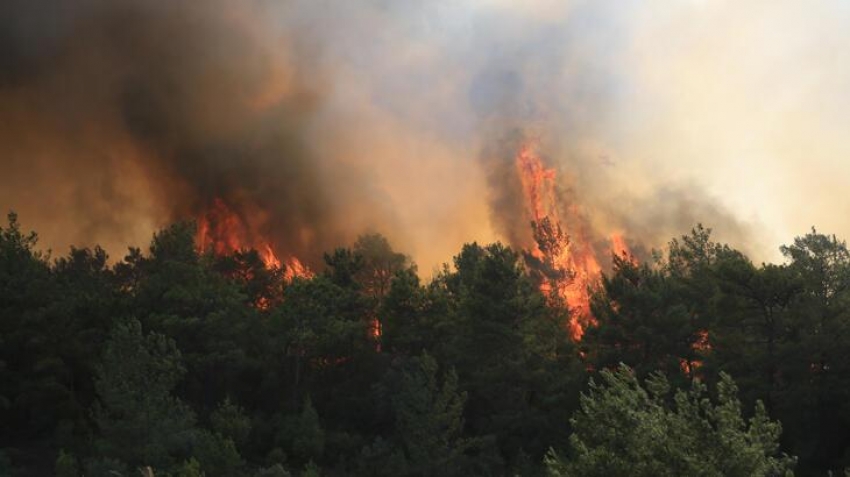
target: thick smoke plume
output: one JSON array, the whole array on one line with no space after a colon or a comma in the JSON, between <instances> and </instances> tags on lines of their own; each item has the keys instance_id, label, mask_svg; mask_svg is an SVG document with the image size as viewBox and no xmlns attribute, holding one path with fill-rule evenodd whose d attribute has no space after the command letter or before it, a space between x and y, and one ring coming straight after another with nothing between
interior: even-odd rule
<instances>
[{"instance_id":1,"label":"thick smoke plume","mask_svg":"<svg viewBox=\"0 0 850 477\"><path fill-rule=\"evenodd\" d=\"M62 228L45 232L72 241L127 240L129 232L180 219L196 217L221 199L255 232L270 237L279 249L313 260L319 251L339 244L369 223L348 222L349 207L368 209L378 223L389 223L356 166L339 161L327 165L308 144L312 117L321 104L324 87L321 68L310 61L310 45L299 45L296 37L276 33L262 16L263 11L229 2L155 2L133 1L32 2L15 0L0 7L5 37L0 44L0 116L6 126L0 131L3 162L3 202L36 219ZM363 184L357 188L346 186L344 181Z\"/></svg>"},{"instance_id":2,"label":"thick smoke plume","mask_svg":"<svg viewBox=\"0 0 850 477\"><path fill-rule=\"evenodd\" d=\"M814 71L830 71L826 57L812 54L824 39L805 32L805 25L833 18L816 31L832 32L833 52L847 51L836 6L829 1L801 15L793 2L753 2L744 8L724 1L658 2L568 2L547 0L518 4L501 0L435 1L251 1L6 0L0 8L0 208L17 210L54 250L100 242L117 256L125 243L144 244L156 228L176 219L199 217L221 200L255 233L269 238L279 252L315 264L321 252L350 242L361 232L381 232L427 270L450 257L464 241L500 239L527 248L532 238L513 161L521 143L534 140L545 162L556 171L569 234L584 229L601 250L606 233L621 232L636 252L643 253L700 222L715 228L720 238L751 252L766 236L787 238L787 224L806 228L775 186L788 184L769 167L780 164L792 172L804 146L812 142L811 176L846 144L827 135L822 142L790 141L812 127L792 128L784 113L799 111L820 119L847 118L838 108L822 111L833 88L815 92L787 73L803 62ZM783 40L781 57L761 32L788 31L799 43ZM766 83L779 100L771 110L753 94ZM761 18L763 22L747 30L744 18ZM757 171L764 180L741 182Z\"/></svg>"}]
</instances>

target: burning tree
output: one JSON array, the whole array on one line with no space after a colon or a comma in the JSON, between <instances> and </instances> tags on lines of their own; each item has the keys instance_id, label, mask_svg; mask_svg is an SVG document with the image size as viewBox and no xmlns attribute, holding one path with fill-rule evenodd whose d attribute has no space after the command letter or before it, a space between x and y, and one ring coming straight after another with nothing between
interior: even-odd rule
<instances>
[{"instance_id":1,"label":"burning tree","mask_svg":"<svg viewBox=\"0 0 850 477\"><path fill-rule=\"evenodd\" d=\"M601 279L602 269L585 225L580 225L570 232L565 228L564 223L584 224L587 220L576 206L565 206L557 188L555 169L547 168L532 144L523 144L516 156L516 169L522 185L526 211L529 217L534 245L524 250L525 260L541 291L549 298L552 305L566 304L572 313L568 326L573 340L580 340L587 326L595 322L590 309L590 290ZM616 255L629 256L628 247L621 235L615 234L611 236L612 249Z\"/></svg>"},{"instance_id":2,"label":"burning tree","mask_svg":"<svg viewBox=\"0 0 850 477\"><path fill-rule=\"evenodd\" d=\"M196 242L201 253L210 252L219 255L245 251L251 249L256 250L266 267L270 269L283 268L284 277L289 280L295 277L307 277L312 276L312 271L295 256L290 256L283 261L278 256L274 249L271 241L262 231L262 216L261 212L237 211L221 198L215 198L205 211L201 213L197 219L198 225Z\"/></svg>"}]
</instances>

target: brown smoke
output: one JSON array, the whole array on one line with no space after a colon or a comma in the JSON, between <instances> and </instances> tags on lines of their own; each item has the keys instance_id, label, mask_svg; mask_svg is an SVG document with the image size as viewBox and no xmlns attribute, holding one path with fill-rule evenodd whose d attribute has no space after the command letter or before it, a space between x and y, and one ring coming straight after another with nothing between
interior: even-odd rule
<instances>
[{"instance_id":1,"label":"brown smoke","mask_svg":"<svg viewBox=\"0 0 850 477\"><path fill-rule=\"evenodd\" d=\"M546 163L557 171L562 203L580 212L567 218L568 234L584 228L602 251L607 231L620 230L638 250L657 246L700 221L717 228L728 241L746 241L749 231L692 181L658 177L628 156L628 144L616 120L620 109L618 34L625 15L600 3L577 8L547 1L526 10L501 1L420 3L365 0L331 3L300 0L275 2L100 0L6 0L0 10L0 209L13 209L55 249L100 243L117 255L125 244L144 244L155 229L177 219L198 217L220 198L260 235L269 237L281 255L294 255L315 266L321 252L349 242L366 230L384 233L399 249L412 255L425 271L450 257L464 241L501 239L524 248L532 239L513 162L520 141L537 138Z\"/></svg>"},{"instance_id":2,"label":"brown smoke","mask_svg":"<svg viewBox=\"0 0 850 477\"><path fill-rule=\"evenodd\" d=\"M274 33L258 3L173 1L165 2L86 0L70 5L63 1L33 2L13 0L0 7L0 31L7 33L0 43L0 121L0 154L3 158L1 204L20 210L24 218L34 218L43 233L74 243L98 240L117 244L140 241L140 235L173 220L196 217L219 198L286 252L315 261L321 252L349 240L369 223L352 223L346 218L348 208L368 209L375 223L390 224L389 218L369 193L369 184L355 165L319 157L308 142L312 118L325 95L324 72L311 59L313 45L300 45L297 38Z\"/></svg>"}]
</instances>

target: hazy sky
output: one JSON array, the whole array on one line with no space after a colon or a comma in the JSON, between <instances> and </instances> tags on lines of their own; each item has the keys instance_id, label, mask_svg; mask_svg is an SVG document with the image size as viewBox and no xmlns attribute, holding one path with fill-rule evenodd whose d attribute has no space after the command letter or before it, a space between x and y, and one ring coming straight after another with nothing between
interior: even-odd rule
<instances>
[{"instance_id":1,"label":"hazy sky","mask_svg":"<svg viewBox=\"0 0 850 477\"><path fill-rule=\"evenodd\" d=\"M638 197L667 187L700 189L701 196L735 217L752 232L750 250L766 259L776 258L776 248L814 225L824 231L850 236L850 135L850 3L845 0L807 1L765 0L543 1L473 0L430 2L426 8L411 2L376 2L374 10L351 5L349 10L331 12L314 8L304 9L328 22L336 39L328 43L329 56L347 77L330 109L347 107L353 95L364 100L381 115L396 119L423 162L437 162L446 153L454 163L465 147L475 155L483 114L506 114L566 144L564 156L553 158L580 167L590 183L616 184L617 191L594 191L595 201L618 200L619 190L631 188ZM500 101L513 103L494 113L480 110Z\"/></svg>"},{"instance_id":2,"label":"hazy sky","mask_svg":"<svg viewBox=\"0 0 850 477\"><path fill-rule=\"evenodd\" d=\"M812 225L846 237L850 231L850 196L846 193L850 180L850 93L847 89L850 79L850 1L717 1L703 0L674 5L651 2L652 7L635 11L635 27L629 43L625 69L632 94L621 104L626 148L622 153L631 160L659 168L663 173L699 182L742 218L767 228L767 241L773 245L805 232Z\"/></svg>"}]
</instances>

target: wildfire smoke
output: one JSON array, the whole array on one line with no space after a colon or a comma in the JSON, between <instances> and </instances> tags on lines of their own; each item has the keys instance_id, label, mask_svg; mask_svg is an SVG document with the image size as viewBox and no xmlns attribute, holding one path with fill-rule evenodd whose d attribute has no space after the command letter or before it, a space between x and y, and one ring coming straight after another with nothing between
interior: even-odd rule
<instances>
[{"instance_id":1,"label":"wildfire smoke","mask_svg":"<svg viewBox=\"0 0 850 477\"><path fill-rule=\"evenodd\" d=\"M609 66L587 62L587 52L602 52L598 37L583 37L572 19L583 9L514 11L502 4L416 5L406 2L347 1L330 10L302 0L228 2L85 0L79 2L8 0L0 6L0 206L15 210L42 233L43 244L56 249L99 242L118 257L125 244L143 244L154 230L176 220L193 219L199 223L198 247L215 253L255 247L267 264L300 273L321 267L322 253L352 242L362 232L381 232L399 249L413 256L425 273L448 261L464 242L501 240L530 253L544 272L570 278L550 285L586 316L586 289L610 263L613 230L616 254L631 246L630 257L645 258L650 248L701 220L737 239L747 231L699 189L653 177L627 156L626 141L607 126L617 109L605 86ZM529 141L523 131L538 130L541 141ZM539 28L550 21L565 28Z\"/></svg>"}]
</instances>

